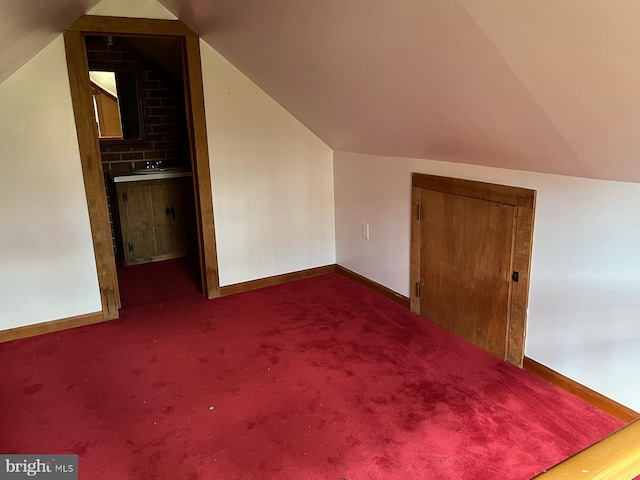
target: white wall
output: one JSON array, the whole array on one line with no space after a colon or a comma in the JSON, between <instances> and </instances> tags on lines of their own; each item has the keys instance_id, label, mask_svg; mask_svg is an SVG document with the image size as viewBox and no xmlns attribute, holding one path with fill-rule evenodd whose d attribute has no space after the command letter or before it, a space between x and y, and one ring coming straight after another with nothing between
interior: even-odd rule
<instances>
[{"instance_id":1,"label":"white wall","mask_svg":"<svg viewBox=\"0 0 640 480\"><path fill-rule=\"evenodd\" d=\"M335 263L335 246L332 150L208 45L201 41L204 86L220 278L221 286L230 284Z\"/></svg>"},{"instance_id":2,"label":"white wall","mask_svg":"<svg viewBox=\"0 0 640 480\"><path fill-rule=\"evenodd\" d=\"M0 330L93 312L101 310L96 270L67 72L63 39L60 35L56 40L0 85L0 229Z\"/></svg>"},{"instance_id":3,"label":"white wall","mask_svg":"<svg viewBox=\"0 0 640 480\"><path fill-rule=\"evenodd\" d=\"M0 206L0 306L0 330L99 311L101 305L67 72L63 40L60 36L0 86ZM220 280L223 285L335 263L332 151L316 137L207 45L202 43L202 53L218 248ZM105 0L91 10L92 14L171 19L176 17L155 1Z\"/></svg>"},{"instance_id":4,"label":"white wall","mask_svg":"<svg viewBox=\"0 0 640 480\"><path fill-rule=\"evenodd\" d=\"M640 184L593 180L416 159L371 156L335 151L334 156L337 260L339 264L405 295L409 294L410 205L411 171L524 187L538 190L535 223L526 355L575 380L640 412L640 384L637 380L640 363L640 214ZM370 223L370 240L361 237L361 222Z\"/></svg>"},{"instance_id":5,"label":"white wall","mask_svg":"<svg viewBox=\"0 0 640 480\"><path fill-rule=\"evenodd\" d=\"M201 41L201 47L207 128L210 158L220 282L222 286L309 268L335 263L335 245L332 150L205 42ZM104 0L91 10L89 14L175 19L174 15L155 0Z\"/></svg>"}]
</instances>

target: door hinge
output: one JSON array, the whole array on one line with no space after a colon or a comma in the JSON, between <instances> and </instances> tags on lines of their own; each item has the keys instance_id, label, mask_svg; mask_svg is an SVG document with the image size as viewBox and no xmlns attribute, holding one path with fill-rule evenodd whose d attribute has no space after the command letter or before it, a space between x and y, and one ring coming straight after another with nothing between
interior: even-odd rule
<instances>
[{"instance_id":1,"label":"door hinge","mask_svg":"<svg viewBox=\"0 0 640 480\"><path fill-rule=\"evenodd\" d=\"M416 297L420 297L421 295L421 285L418 281L417 283L416 281L415 288Z\"/></svg>"},{"instance_id":2,"label":"door hinge","mask_svg":"<svg viewBox=\"0 0 640 480\"><path fill-rule=\"evenodd\" d=\"M513 282L517 283L519 280L519 273L516 271L515 270L512 274L512 278Z\"/></svg>"},{"instance_id":3,"label":"door hinge","mask_svg":"<svg viewBox=\"0 0 640 480\"><path fill-rule=\"evenodd\" d=\"M127 192L122 192L122 198L124 202L127 202L128 200Z\"/></svg>"},{"instance_id":4,"label":"door hinge","mask_svg":"<svg viewBox=\"0 0 640 480\"><path fill-rule=\"evenodd\" d=\"M134 250L133 244L132 243L128 243L128 250L129 252L133 252Z\"/></svg>"},{"instance_id":5,"label":"door hinge","mask_svg":"<svg viewBox=\"0 0 640 480\"><path fill-rule=\"evenodd\" d=\"M417 220L422 220L422 206L423 205L419 204L417 206Z\"/></svg>"}]
</instances>

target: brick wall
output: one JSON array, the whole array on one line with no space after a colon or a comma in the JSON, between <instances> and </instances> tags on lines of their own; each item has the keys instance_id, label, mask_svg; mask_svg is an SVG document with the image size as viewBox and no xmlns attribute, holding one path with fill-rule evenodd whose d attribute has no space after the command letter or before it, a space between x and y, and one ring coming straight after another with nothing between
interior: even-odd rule
<instances>
[{"instance_id":1,"label":"brick wall","mask_svg":"<svg viewBox=\"0 0 640 480\"><path fill-rule=\"evenodd\" d=\"M100 141L100 148L105 179L114 250L117 256L120 249L115 236L112 210L116 207L115 198L113 208L109 185L109 173L116 175L130 174L134 169L144 168L147 162L161 160L164 166L190 166L190 155L183 85L120 38L113 36L113 45L108 45L104 37L89 37L85 38L90 71L111 66L116 70L122 68L136 72L140 77L144 107L146 142L133 144L116 141Z\"/></svg>"},{"instance_id":2,"label":"brick wall","mask_svg":"<svg viewBox=\"0 0 640 480\"><path fill-rule=\"evenodd\" d=\"M90 70L102 66L124 67L135 71L140 75L144 102L144 114L146 121L146 143L121 145L116 141L102 141L100 147L104 171L116 174L128 174L134 169L144 168L147 161L161 160L165 166L190 166L190 157L183 85L130 46L122 39L113 37L113 45L107 45L103 37L86 37L87 52Z\"/></svg>"}]
</instances>

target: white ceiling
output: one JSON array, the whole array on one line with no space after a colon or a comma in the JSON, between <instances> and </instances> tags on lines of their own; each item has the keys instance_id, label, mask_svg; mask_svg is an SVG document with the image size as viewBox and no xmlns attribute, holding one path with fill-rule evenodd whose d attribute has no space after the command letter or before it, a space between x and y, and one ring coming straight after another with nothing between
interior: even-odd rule
<instances>
[{"instance_id":1,"label":"white ceiling","mask_svg":"<svg viewBox=\"0 0 640 480\"><path fill-rule=\"evenodd\" d=\"M58 36L63 31L93 6L97 4L100 0L0 0L0 52L0 83L1 83Z\"/></svg>"},{"instance_id":2,"label":"white ceiling","mask_svg":"<svg viewBox=\"0 0 640 480\"><path fill-rule=\"evenodd\" d=\"M507 0L159 0L333 149L384 155L416 157L595 178L640 182L640 76L640 3L633 0L562 0L543 2L517 2ZM59 0L53 3L34 0L3 0L0 9L0 34L16 47L0 51L0 82L97 1L89 0Z\"/></svg>"},{"instance_id":3,"label":"white ceiling","mask_svg":"<svg viewBox=\"0 0 640 480\"><path fill-rule=\"evenodd\" d=\"M116 83L115 73L106 71L90 71L89 74L90 81L117 99L118 95Z\"/></svg>"}]
</instances>

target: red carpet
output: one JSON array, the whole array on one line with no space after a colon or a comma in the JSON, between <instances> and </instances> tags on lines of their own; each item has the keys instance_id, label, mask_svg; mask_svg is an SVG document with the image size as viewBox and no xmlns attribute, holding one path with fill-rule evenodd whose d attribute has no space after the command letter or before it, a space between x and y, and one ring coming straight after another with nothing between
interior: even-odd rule
<instances>
[{"instance_id":1,"label":"red carpet","mask_svg":"<svg viewBox=\"0 0 640 480\"><path fill-rule=\"evenodd\" d=\"M199 267L197 258L187 257L182 257L169 260L129 266L118 265L117 272L122 306L123 308L147 304L173 298L196 294L200 292Z\"/></svg>"},{"instance_id":2,"label":"red carpet","mask_svg":"<svg viewBox=\"0 0 640 480\"><path fill-rule=\"evenodd\" d=\"M120 320L0 345L0 452L79 453L81 480L156 479L350 479L528 479L623 425L618 421L540 379L495 358L344 277L329 275L210 301L196 295L125 309Z\"/></svg>"}]
</instances>

